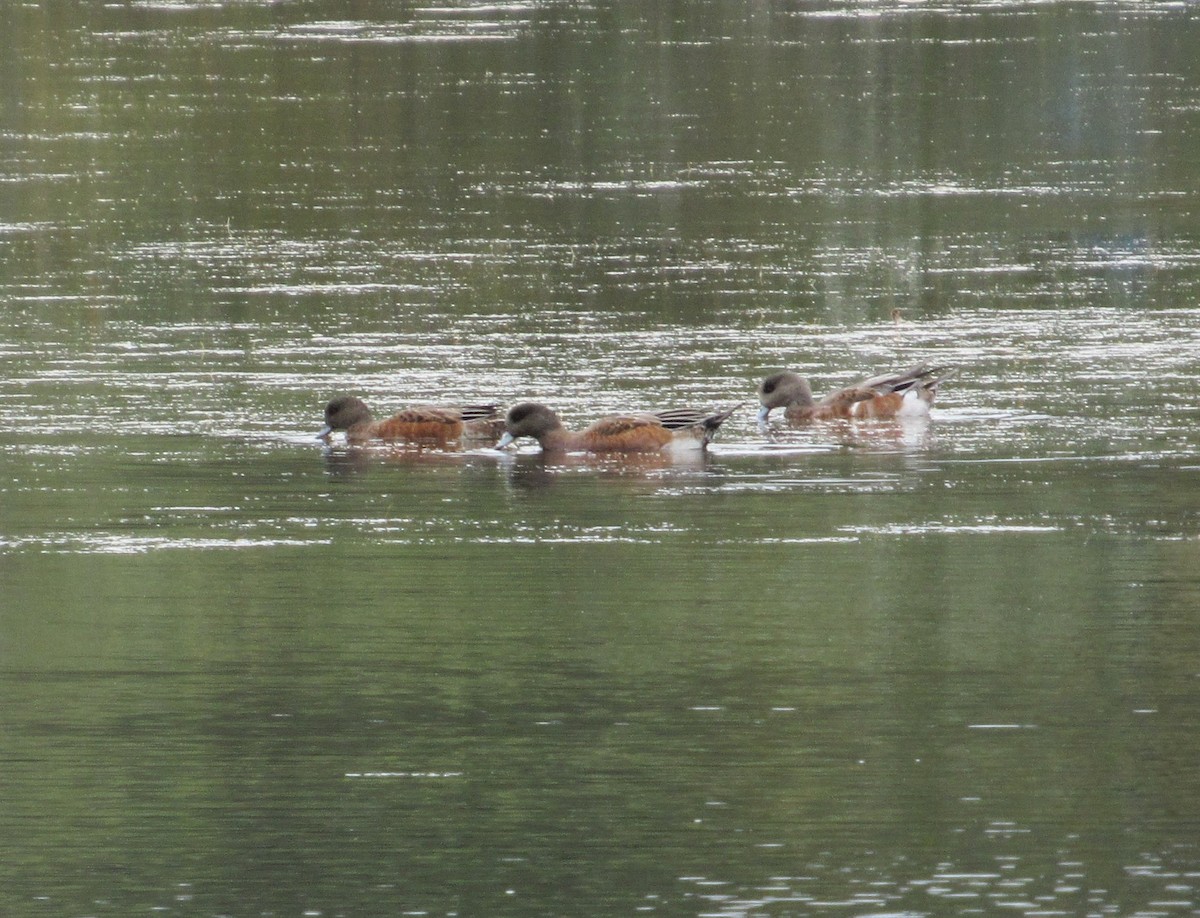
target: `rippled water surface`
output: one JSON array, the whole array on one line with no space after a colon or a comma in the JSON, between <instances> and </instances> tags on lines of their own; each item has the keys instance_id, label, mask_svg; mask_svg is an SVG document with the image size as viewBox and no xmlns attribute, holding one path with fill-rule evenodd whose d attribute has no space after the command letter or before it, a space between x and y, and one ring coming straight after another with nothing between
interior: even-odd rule
<instances>
[{"instance_id":1,"label":"rippled water surface","mask_svg":"<svg viewBox=\"0 0 1200 918\"><path fill-rule=\"evenodd\" d=\"M1200 248L1197 225L1200 18L1181 3L353 4L154 2L0 11L0 913L10 915L1200 915L1200 633ZM324 404L337 393L359 394L382 415L411 404L548 402L575 428L615 410L740 404L705 457L545 458L534 448L449 452L316 441ZM922 360L955 367L928 421L758 426L755 385L780 368L802 371L819 393Z\"/></svg>"}]
</instances>

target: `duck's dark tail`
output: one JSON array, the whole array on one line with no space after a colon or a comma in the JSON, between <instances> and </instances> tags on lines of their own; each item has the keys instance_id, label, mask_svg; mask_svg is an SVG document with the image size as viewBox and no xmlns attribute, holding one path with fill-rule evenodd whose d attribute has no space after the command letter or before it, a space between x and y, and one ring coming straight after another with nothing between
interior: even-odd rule
<instances>
[{"instance_id":1,"label":"duck's dark tail","mask_svg":"<svg viewBox=\"0 0 1200 918\"><path fill-rule=\"evenodd\" d=\"M703 421L704 426L714 433L726 419L727 420L735 411L744 406L744 402L732 406L727 409L717 411L708 415Z\"/></svg>"}]
</instances>

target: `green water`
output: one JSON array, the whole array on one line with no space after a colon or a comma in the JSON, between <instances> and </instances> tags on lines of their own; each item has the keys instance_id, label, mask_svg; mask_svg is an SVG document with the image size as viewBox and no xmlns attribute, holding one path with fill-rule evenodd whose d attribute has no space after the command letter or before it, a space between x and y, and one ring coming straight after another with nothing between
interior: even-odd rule
<instances>
[{"instance_id":1,"label":"green water","mask_svg":"<svg viewBox=\"0 0 1200 918\"><path fill-rule=\"evenodd\" d=\"M1179 4L404 4L167 2L6 8L0 17L0 912L6 915L1197 915L1200 531L1196 189L1200 19ZM314 439L328 398L357 393L383 414L408 404L547 401L573 426L618 409L745 403L698 462L628 461L324 446ZM784 366L804 372L820 392L923 359L958 365L928 423L756 427L755 382Z\"/></svg>"}]
</instances>

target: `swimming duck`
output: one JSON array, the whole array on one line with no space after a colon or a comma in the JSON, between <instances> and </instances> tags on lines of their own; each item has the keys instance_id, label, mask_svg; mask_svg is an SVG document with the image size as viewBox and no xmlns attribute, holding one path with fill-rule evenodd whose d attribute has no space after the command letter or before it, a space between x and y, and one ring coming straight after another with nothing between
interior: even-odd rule
<instances>
[{"instance_id":1,"label":"swimming duck","mask_svg":"<svg viewBox=\"0 0 1200 918\"><path fill-rule=\"evenodd\" d=\"M855 385L835 391L818 401L814 399L809 381L795 372L785 371L769 376L760 383L758 390L761 406L758 413L759 423L765 423L771 410L783 407L785 419L794 422L816 420L890 418L928 415L940 382L953 374L953 369L919 364L907 370L871 377Z\"/></svg>"},{"instance_id":2,"label":"swimming duck","mask_svg":"<svg viewBox=\"0 0 1200 918\"><path fill-rule=\"evenodd\" d=\"M497 446L498 450L523 437L535 438L546 452L643 453L665 451L704 449L712 439L719 427L739 406L716 412L697 409L674 409L655 413L649 412L607 416L596 421L581 431L568 431L555 412L543 404L527 402L515 406L509 410L505 419L505 431Z\"/></svg>"},{"instance_id":3,"label":"swimming duck","mask_svg":"<svg viewBox=\"0 0 1200 918\"><path fill-rule=\"evenodd\" d=\"M362 400L352 396L341 396L330 401L324 411L325 425L317 438L327 438L335 431L345 431L348 443L361 444L375 439L401 441L424 445L448 446L470 441L491 443L504 433L504 421L499 405L484 405L456 407L415 406L403 409L387 419L375 420L369 408Z\"/></svg>"}]
</instances>

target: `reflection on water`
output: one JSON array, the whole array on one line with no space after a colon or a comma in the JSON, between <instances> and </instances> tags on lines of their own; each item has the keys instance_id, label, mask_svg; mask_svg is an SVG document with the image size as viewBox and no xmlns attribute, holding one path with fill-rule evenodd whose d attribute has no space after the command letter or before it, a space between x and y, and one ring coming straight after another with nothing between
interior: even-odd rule
<instances>
[{"instance_id":1,"label":"reflection on water","mask_svg":"<svg viewBox=\"0 0 1200 918\"><path fill-rule=\"evenodd\" d=\"M876 863L846 868L821 859L805 865L803 877L773 876L747 895L721 880L707 877L684 877L685 897L697 899L710 914L731 915L841 909L886 910L887 914L978 913L1001 908L1012 914L1037 915L1119 914L1148 900L1152 909L1170 913L1187 913L1196 907L1193 871L1180 874L1175 866L1166 866L1158 856L1149 856L1150 863L1134 863L1124 867L1133 887L1141 887L1141 895L1131 901L1107 888L1107 879L1097 886L1087 871L1089 860L1071 849L1079 840L1074 836L1062 840L1063 858L1047 870L1044 864L1029 865L1021 854L997 854L972 861L965 867L953 862L939 864L927 874L914 873L910 858L898 854L893 863ZM972 842L981 849L1005 850L1003 842L1030 834L1034 828L1000 820L972 833ZM839 874L837 885L845 893L834 900L825 897L830 872Z\"/></svg>"},{"instance_id":2,"label":"reflection on water","mask_svg":"<svg viewBox=\"0 0 1200 918\"><path fill-rule=\"evenodd\" d=\"M29 3L0 11L0 202L0 758L0 913L7 915L752 914L1196 915L1198 492L1196 380L1200 363L1193 126L1200 104L1196 15L1183 3L448 4L163 2L58 11ZM546 402L573 428L616 411L749 402L692 461L326 445L312 439L329 397L344 391L377 405ZM755 424L753 389L767 373L793 368L822 392L923 359L958 366L927 423Z\"/></svg>"}]
</instances>

